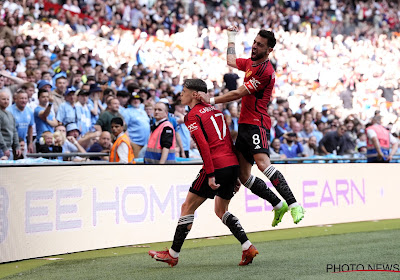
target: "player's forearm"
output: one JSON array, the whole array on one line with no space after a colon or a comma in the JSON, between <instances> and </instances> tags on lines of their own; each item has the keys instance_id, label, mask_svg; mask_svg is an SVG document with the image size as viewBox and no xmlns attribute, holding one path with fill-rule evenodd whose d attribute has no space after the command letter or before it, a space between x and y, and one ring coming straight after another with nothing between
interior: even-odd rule
<instances>
[{"instance_id":1,"label":"player's forearm","mask_svg":"<svg viewBox=\"0 0 400 280\"><path fill-rule=\"evenodd\" d=\"M236 90L229 91L228 93L219 96L214 98L215 103L224 103L232 101L239 99L248 93L247 89L242 85Z\"/></svg>"},{"instance_id":2,"label":"player's forearm","mask_svg":"<svg viewBox=\"0 0 400 280\"><path fill-rule=\"evenodd\" d=\"M236 61L236 56L235 47L235 43L228 43L227 54L227 65L237 68Z\"/></svg>"}]
</instances>

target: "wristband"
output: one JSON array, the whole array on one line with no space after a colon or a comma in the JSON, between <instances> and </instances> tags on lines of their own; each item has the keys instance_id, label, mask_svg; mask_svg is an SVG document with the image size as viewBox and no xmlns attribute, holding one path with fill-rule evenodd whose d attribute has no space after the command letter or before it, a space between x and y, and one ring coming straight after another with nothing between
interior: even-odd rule
<instances>
[{"instance_id":1,"label":"wristband","mask_svg":"<svg viewBox=\"0 0 400 280\"><path fill-rule=\"evenodd\" d=\"M211 98L210 99L210 103L211 105L215 105L215 98L213 97Z\"/></svg>"},{"instance_id":2,"label":"wristband","mask_svg":"<svg viewBox=\"0 0 400 280\"><path fill-rule=\"evenodd\" d=\"M231 43L235 43L235 37L237 32L233 31L229 31L227 32L228 38L228 44Z\"/></svg>"}]
</instances>

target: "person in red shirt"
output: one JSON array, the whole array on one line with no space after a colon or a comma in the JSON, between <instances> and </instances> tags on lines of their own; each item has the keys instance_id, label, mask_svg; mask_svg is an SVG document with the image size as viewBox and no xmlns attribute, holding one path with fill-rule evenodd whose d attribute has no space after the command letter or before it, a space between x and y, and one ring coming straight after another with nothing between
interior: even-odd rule
<instances>
[{"instance_id":1,"label":"person in red shirt","mask_svg":"<svg viewBox=\"0 0 400 280\"><path fill-rule=\"evenodd\" d=\"M272 224L273 228L280 223L284 214L290 209L293 219L296 224L302 220L304 216L304 209L297 202L283 175L271 163L269 156L269 152L268 141L270 137L271 120L267 112L267 106L270 101L275 81L275 71L268 57L276 44L276 40L273 32L261 29L253 42L251 56L249 59L236 58L235 47L235 36L238 30L237 26L230 26L228 30L227 64L242 71L246 72L243 84L236 90L231 91L221 96L211 98L204 93L198 93L197 98L212 105L219 103L224 103L239 99L241 98L242 105L239 120L239 126L237 139L235 143L240 166L240 181L255 194L271 203L274 208L275 215ZM251 175L251 168L255 161L259 169L269 179L276 189L286 202L282 202L267 186L263 180L255 176Z\"/></svg>"},{"instance_id":2,"label":"person in red shirt","mask_svg":"<svg viewBox=\"0 0 400 280\"><path fill-rule=\"evenodd\" d=\"M190 106L191 110L185 117L185 124L188 128L193 139L196 143L202 157L204 164L198 175L192 184L181 210L181 216L178 223L171 248L166 251L149 251L149 255L158 261L166 262L172 267L178 263L178 256L185 239L191 229L194 219L194 211L208 198L213 199L215 196L215 213L229 229L242 245L243 253L239 265L248 265L258 253L257 249L249 240L238 219L227 210L231 199L237 189L238 176L239 172L239 164L236 156L233 150L233 145L229 129L225 122L224 115L214 107L203 103L196 99L198 91L207 91L207 85L202 79L188 79L184 82L181 97L181 104Z\"/></svg>"}]
</instances>

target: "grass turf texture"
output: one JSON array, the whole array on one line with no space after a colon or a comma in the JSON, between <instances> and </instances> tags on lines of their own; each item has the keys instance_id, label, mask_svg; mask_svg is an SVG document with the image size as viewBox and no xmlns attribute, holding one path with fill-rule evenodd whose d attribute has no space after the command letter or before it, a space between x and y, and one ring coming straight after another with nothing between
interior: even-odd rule
<instances>
[{"instance_id":1,"label":"grass turf texture","mask_svg":"<svg viewBox=\"0 0 400 280\"><path fill-rule=\"evenodd\" d=\"M164 263L157 262L147 255L148 249L159 250L170 246L171 242L151 244L146 248L122 247L56 256L64 260L51 261L35 259L9 263L0 264L0 278L11 275L5 279L97 279L203 279L354 279L400 279L400 273L383 272L326 273L327 264L399 264L400 260L400 220L386 220L377 222L364 222L333 225L329 226L297 228L247 234L260 252L252 264L246 267L237 267L241 257L241 247L231 235L214 239L198 239L186 241L180 256L179 264L172 269Z\"/></svg>"}]
</instances>

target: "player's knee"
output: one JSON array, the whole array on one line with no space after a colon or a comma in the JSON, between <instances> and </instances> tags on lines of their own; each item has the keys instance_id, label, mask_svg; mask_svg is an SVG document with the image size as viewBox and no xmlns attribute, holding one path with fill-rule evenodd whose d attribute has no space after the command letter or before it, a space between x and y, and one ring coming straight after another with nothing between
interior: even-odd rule
<instances>
[{"instance_id":1,"label":"player's knee","mask_svg":"<svg viewBox=\"0 0 400 280\"><path fill-rule=\"evenodd\" d=\"M182 204L181 209L181 213L185 213L189 212L189 203L186 202L186 201Z\"/></svg>"},{"instance_id":2,"label":"player's knee","mask_svg":"<svg viewBox=\"0 0 400 280\"><path fill-rule=\"evenodd\" d=\"M259 170L262 172L272 164L268 161L257 161L256 163Z\"/></svg>"},{"instance_id":3,"label":"player's knee","mask_svg":"<svg viewBox=\"0 0 400 280\"><path fill-rule=\"evenodd\" d=\"M222 218L225 212L225 208L224 210L220 209L215 209L215 213L218 217L219 218L222 220Z\"/></svg>"}]
</instances>

